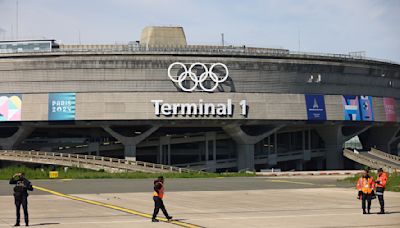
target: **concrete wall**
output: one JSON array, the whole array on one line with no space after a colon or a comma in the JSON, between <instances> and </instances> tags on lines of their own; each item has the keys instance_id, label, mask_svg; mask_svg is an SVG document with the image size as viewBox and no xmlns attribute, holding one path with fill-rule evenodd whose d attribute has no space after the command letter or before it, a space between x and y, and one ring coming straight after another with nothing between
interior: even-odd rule
<instances>
[{"instance_id":1,"label":"concrete wall","mask_svg":"<svg viewBox=\"0 0 400 228\"><path fill-rule=\"evenodd\" d=\"M358 64L352 63L316 60L277 59L269 58L218 57L201 55L197 56L161 55L138 55L75 54L60 54L59 56L43 57L0 58L0 93L37 93L60 92L80 92L84 93L97 92L174 92L179 91L175 84L168 79L167 74L168 66L174 62L192 63L197 62L209 63L222 62L229 68L230 78L215 92L256 93L300 94L305 93L333 95L369 95L379 97L389 97L400 98L400 66L371 64ZM311 75L316 78L320 73L322 79L320 83L307 83ZM385 77L381 77L381 72L387 72ZM388 86L391 80L392 85Z\"/></svg>"},{"instance_id":2,"label":"concrete wall","mask_svg":"<svg viewBox=\"0 0 400 228\"><path fill-rule=\"evenodd\" d=\"M131 93L76 93L76 120L137 120L178 119L237 119L260 120L307 120L305 100L303 94L284 94L250 93L173 93L169 92L157 93L146 92L142 93L133 92ZM154 106L151 100L162 100L167 103L196 103L201 99L206 103L226 103L227 99L231 99L234 105L234 115L230 117L202 117L178 116L166 117L161 115L157 117L154 113ZM23 94L22 101L22 121L47 121L48 115L48 94ZM343 106L341 96L335 95L326 95L325 99L327 115L328 120L343 120ZM382 98L373 97L373 108L375 116L375 121L380 122L386 121ZM246 100L249 108L247 117L240 115L239 101ZM399 105L396 113L400 113Z\"/></svg>"}]
</instances>

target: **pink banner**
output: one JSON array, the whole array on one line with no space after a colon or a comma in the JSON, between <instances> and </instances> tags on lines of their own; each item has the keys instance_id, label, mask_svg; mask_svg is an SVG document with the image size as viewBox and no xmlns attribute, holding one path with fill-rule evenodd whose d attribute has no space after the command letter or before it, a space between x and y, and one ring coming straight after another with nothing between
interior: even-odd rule
<instances>
[{"instance_id":1,"label":"pink banner","mask_svg":"<svg viewBox=\"0 0 400 228\"><path fill-rule=\"evenodd\" d=\"M383 98L384 108L385 109L386 121L392 122L396 122L397 121L396 112L396 102L394 98Z\"/></svg>"}]
</instances>

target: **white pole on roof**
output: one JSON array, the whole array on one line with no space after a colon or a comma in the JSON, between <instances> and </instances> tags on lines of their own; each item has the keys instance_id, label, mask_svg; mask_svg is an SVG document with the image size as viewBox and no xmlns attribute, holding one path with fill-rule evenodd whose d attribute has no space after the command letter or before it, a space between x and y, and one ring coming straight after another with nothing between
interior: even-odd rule
<instances>
[{"instance_id":1,"label":"white pole on roof","mask_svg":"<svg viewBox=\"0 0 400 228\"><path fill-rule=\"evenodd\" d=\"M19 8L18 10L19 6L19 2L20 1L16 0L16 38L18 41L18 28L19 30L18 26L19 28L18 14Z\"/></svg>"}]
</instances>

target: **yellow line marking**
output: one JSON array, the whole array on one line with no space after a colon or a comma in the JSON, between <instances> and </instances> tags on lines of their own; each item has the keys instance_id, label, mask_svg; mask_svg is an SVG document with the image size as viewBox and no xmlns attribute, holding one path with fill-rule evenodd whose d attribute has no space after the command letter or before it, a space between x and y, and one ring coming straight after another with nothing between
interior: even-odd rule
<instances>
[{"instance_id":1,"label":"yellow line marking","mask_svg":"<svg viewBox=\"0 0 400 228\"><path fill-rule=\"evenodd\" d=\"M270 182L285 183L297 184L304 185L317 185L312 183L306 182L298 182L294 181L282 180L270 180Z\"/></svg>"},{"instance_id":2,"label":"yellow line marking","mask_svg":"<svg viewBox=\"0 0 400 228\"><path fill-rule=\"evenodd\" d=\"M137 211L121 207L92 200L82 198L65 194L51 190L42 187L34 186L33 186L35 189L43 191L58 196L90 204L105 207L111 209L116 210L135 215L147 218L152 218L151 214L144 213ZM173 224L183 227L188 228L203 228L200 226L183 222L172 220L174 221L168 221L167 219L163 218L156 218L163 222L167 222Z\"/></svg>"}]
</instances>

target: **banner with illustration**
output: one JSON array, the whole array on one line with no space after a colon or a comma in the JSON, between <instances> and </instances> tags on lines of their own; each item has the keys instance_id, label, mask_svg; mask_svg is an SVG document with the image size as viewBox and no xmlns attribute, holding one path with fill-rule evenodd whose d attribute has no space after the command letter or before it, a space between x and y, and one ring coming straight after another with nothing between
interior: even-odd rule
<instances>
[{"instance_id":1,"label":"banner with illustration","mask_svg":"<svg viewBox=\"0 0 400 228\"><path fill-rule=\"evenodd\" d=\"M357 121L374 121L374 115L372 101L372 97L370 96L363 96L347 95L343 95L342 98L344 109L344 119L346 120Z\"/></svg>"},{"instance_id":2,"label":"banner with illustration","mask_svg":"<svg viewBox=\"0 0 400 228\"><path fill-rule=\"evenodd\" d=\"M370 96L360 96L359 98L360 108L361 120L366 121L374 121L374 113L372 107L372 97Z\"/></svg>"},{"instance_id":3,"label":"banner with illustration","mask_svg":"<svg viewBox=\"0 0 400 228\"><path fill-rule=\"evenodd\" d=\"M75 120L75 113L76 107L75 109L76 100L75 102L76 94L74 93L50 93L49 95L48 108L48 119L49 121L54 120Z\"/></svg>"},{"instance_id":4,"label":"banner with illustration","mask_svg":"<svg viewBox=\"0 0 400 228\"><path fill-rule=\"evenodd\" d=\"M388 98L387 97L383 98L383 100L385 113L386 121L391 122L395 122L397 121L396 110L396 102L394 98Z\"/></svg>"},{"instance_id":5,"label":"banner with illustration","mask_svg":"<svg viewBox=\"0 0 400 228\"><path fill-rule=\"evenodd\" d=\"M307 114L308 120L325 120L327 119L326 114L325 102L324 97L323 95L310 95L306 94L305 97Z\"/></svg>"},{"instance_id":6,"label":"banner with illustration","mask_svg":"<svg viewBox=\"0 0 400 228\"><path fill-rule=\"evenodd\" d=\"M0 121L21 121L22 105L22 95L20 94L0 94Z\"/></svg>"},{"instance_id":7,"label":"banner with illustration","mask_svg":"<svg viewBox=\"0 0 400 228\"><path fill-rule=\"evenodd\" d=\"M344 109L344 120L360 121L361 120L359 106L359 100L358 96L348 95L343 95L342 98Z\"/></svg>"}]
</instances>

